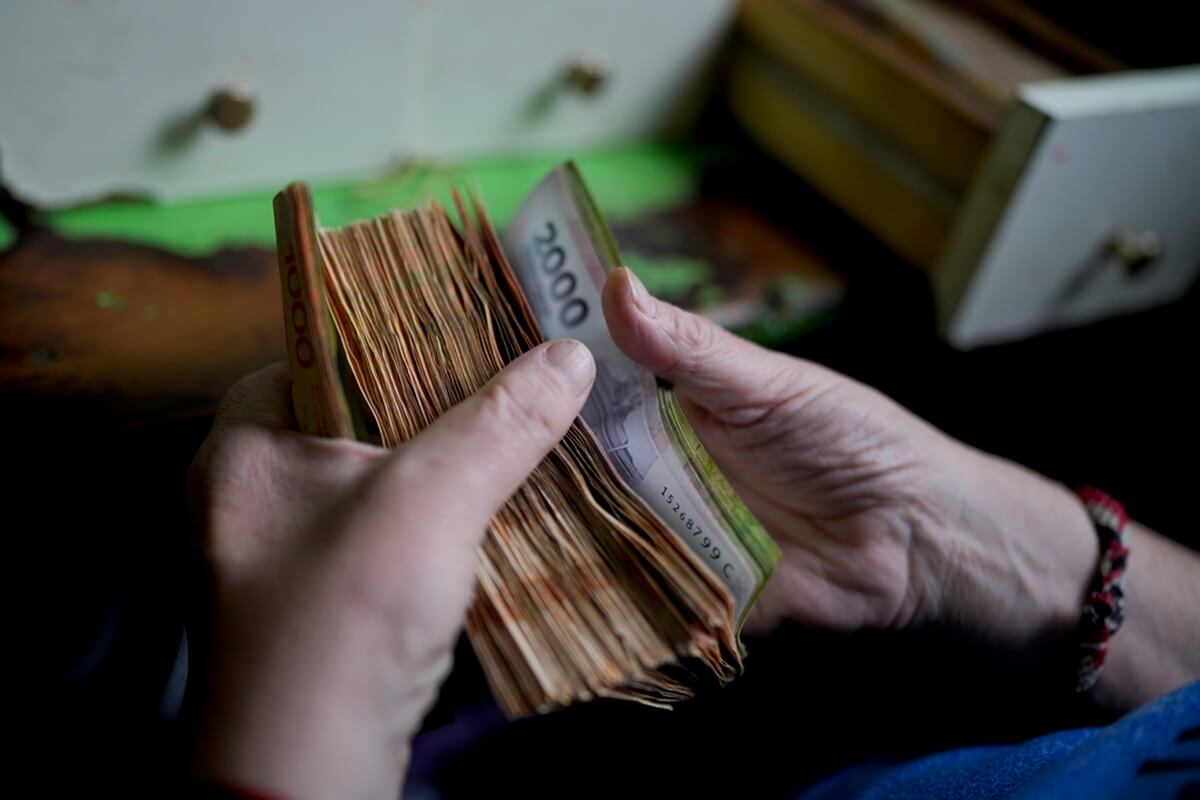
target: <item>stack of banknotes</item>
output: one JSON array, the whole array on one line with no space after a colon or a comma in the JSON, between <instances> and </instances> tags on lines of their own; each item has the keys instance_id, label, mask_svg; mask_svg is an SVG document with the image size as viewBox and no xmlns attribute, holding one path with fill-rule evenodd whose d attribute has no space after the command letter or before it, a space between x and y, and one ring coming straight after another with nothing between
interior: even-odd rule
<instances>
[{"instance_id":1,"label":"stack of banknotes","mask_svg":"<svg viewBox=\"0 0 1200 800\"><path fill-rule=\"evenodd\" d=\"M726 684L742 671L741 624L779 559L778 549L708 456L671 391L616 349L599 304L607 274L622 263L611 235L574 165L566 163L549 173L529 194L502 239L492 226L481 198L455 193L449 208L435 201L335 229L320 228L306 186L292 183L275 198L281 285L298 423L310 434L359 438L390 448L405 442L481 387L508 362L546 339L569 337L587 344L597 362L597 377L586 407L566 436L492 520L477 557L478 592L466 628L498 703L513 717L545 712L596 698L621 698L664 707L689 697L702 686ZM479 452L480 459L504 459L503 452Z\"/></svg>"}]
</instances>

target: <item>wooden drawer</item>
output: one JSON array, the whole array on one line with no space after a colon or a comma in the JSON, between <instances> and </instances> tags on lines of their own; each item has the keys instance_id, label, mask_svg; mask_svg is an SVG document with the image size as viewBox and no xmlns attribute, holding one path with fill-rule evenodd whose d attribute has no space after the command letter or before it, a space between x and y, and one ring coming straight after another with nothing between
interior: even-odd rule
<instances>
[{"instance_id":1,"label":"wooden drawer","mask_svg":"<svg viewBox=\"0 0 1200 800\"><path fill-rule=\"evenodd\" d=\"M931 272L943 330L950 342L962 347L987 345L1147 308L1178 298L1200 273L1200 68L1188 67L1042 83L1025 87L1002 125L958 215L946 246Z\"/></svg>"},{"instance_id":2,"label":"wooden drawer","mask_svg":"<svg viewBox=\"0 0 1200 800\"><path fill-rule=\"evenodd\" d=\"M1007 341L1145 308L1179 297L1200 272L1200 148L1200 67L1135 72L1015 4L937 0L743 0L724 94L734 115L762 147L820 191L893 251L928 273L934 290L942 334L963 348ZM1022 27L1022 38L1008 35L1013 26Z\"/></svg>"},{"instance_id":3,"label":"wooden drawer","mask_svg":"<svg viewBox=\"0 0 1200 800\"><path fill-rule=\"evenodd\" d=\"M352 0L338 3L278 0L185 2L40 0L6 12L0 30L0 172L14 194L37 205L59 206L119 193L174 198L274 185L290 180L353 176L416 158L455 158L551 148L573 150L653 135L684 122L696 107L707 65L731 19L728 0L500 2L468 0ZM249 99L250 118L236 130L222 129L208 112L213 95L226 88ZM226 122L237 123L237 104L226 108ZM571 68L600 63L592 72Z\"/></svg>"}]
</instances>

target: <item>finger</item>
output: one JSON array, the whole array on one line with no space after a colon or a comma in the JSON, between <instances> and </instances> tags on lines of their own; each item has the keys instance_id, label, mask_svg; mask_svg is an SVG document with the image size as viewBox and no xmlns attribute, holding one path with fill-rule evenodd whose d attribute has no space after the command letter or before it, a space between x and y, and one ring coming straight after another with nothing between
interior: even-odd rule
<instances>
[{"instance_id":1,"label":"finger","mask_svg":"<svg viewBox=\"0 0 1200 800\"><path fill-rule=\"evenodd\" d=\"M595 362L586 347L572 340L561 340L537 347L507 366L477 393L449 411L401 450L383 469L384 483L393 483L408 515L417 515L444 534L459 537L474 549L491 516L517 489L552 448L562 439L584 404L595 375Z\"/></svg>"},{"instance_id":2,"label":"finger","mask_svg":"<svg viewBox=\"0 0 1200 800\"><path fill-rule=\"evenodd\" d=\"M240 379L228 390L219 407L214 423L214 429L247 425L272 429L289 429L294 427L291 390L292 382L287 365L282 362L276 362Z\"/></svg>"},{"instance_id":3,"label":"finger","mask_svg":"<svg viewBox=\"0 0 1200 800\"><path fill-rule=\"evenodd\" d=\"M603 291L603 308L610 333L619 348L630 358L671 383L697 405L713 411L752 406L772 401L785 387L795 376L799 362L769 351L734 335L710 321L652 297L630 269L622 268L610 274Z\"/></svg>"}]
</instances>

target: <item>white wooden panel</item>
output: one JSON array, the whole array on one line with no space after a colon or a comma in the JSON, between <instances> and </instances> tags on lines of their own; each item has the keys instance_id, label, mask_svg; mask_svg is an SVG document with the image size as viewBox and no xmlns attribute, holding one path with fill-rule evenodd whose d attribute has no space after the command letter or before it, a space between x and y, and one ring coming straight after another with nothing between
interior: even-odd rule
<instances>
[{"instance_id":1,"label":"white wooden panel","mask_svg":"<svg viewBox=\"0 0 1200 800\"><path fill-rule=\"evenodd\" d=\"M951 341L963 348L1003 341L1150 307L1178 297L1200 274L1200 69L1193 68L1061 82L1023 92L1022 98L1046 118L1045 127L1025 166L1023 175L994 231L947 333ZM1132 275L1112 243L1122 229L1138 236L1152 232L1163 248L1160 256Z\"/></svg>"},{"instance_id":2,"label":"white wooden panel","mask_svg":"<svg viewBox=\"0 0 1200 800\"><path fill-rule=\"evenodd\" d=\"M730 0L558 0L444 0L253 0L29 0L3 6L0 24L0 173L17 195L38 205L63 205L121 192L171 198L275 185L290 179L357 175L413 157L458 157L546 148L577 149L651 135L677 119L678 106L730 21ZM594 97L548 90L572 58L590 49L606 54L611 66L611 80ZM255 115L245 129L228 134L198 116L211 93L224 86L243 86L255 99Z\"/></svg>"},{"instance_id":3,"label":"white wooden panel","mask_svg":"<svg viewBox=\"0 0 1200 800\"><path fill-rule=\"evenodd\" d=\"M726 0L570 0L480 3L476 0L441 0L434 4L423 136L427 153L448 154L575 147L585 143L617 141L651 135L688 117L698 84L729 23L731 3ZM610 66L609 79L593 97L552 89L572 59L589 52L604 54Z\"/></svg>"}]
</instances>

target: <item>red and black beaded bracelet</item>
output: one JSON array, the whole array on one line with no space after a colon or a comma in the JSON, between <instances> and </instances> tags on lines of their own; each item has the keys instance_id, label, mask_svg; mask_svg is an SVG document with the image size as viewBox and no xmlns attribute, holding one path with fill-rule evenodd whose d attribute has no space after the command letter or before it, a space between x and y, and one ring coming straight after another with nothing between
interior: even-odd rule
<instances>
[{"instance_id":1,"label":"red and black beaded bracelet","mask_svg":"<svg viewBox=\"0 0 1200 800\"><path fill-rule=\"evenodd\" d=\"M1123 622L1125 613L1124 580L1129 550L1127 537L1128 517L1122 504L1106 493L1092 487L1084 487L1077 491L1099 536L1100 552L1099 566L1083 608L1080 625L1079 660L1076 684L1076 692L1086 692L1094 686L1106 661L1111 640Z\"/></svg>"}]
</instances>

